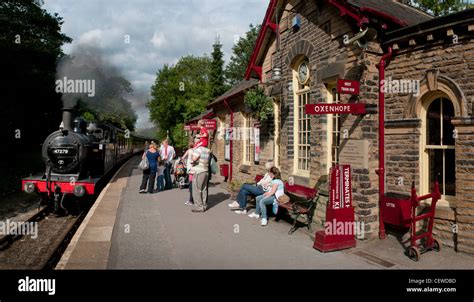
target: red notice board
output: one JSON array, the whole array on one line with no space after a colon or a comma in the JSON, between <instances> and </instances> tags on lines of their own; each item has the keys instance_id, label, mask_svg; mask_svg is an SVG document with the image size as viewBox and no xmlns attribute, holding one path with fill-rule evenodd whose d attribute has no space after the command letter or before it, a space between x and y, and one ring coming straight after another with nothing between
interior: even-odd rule
<instances>
[{"instance_id":1,"label":"red notice board","mask_svg":"<svg viewBox=\"0 0 474 302\"><path fill-rule=\"evenodd\" d=\"M358 95L360 90L360 85L358 81L342 79L339 79L337 83L337 89L338 93L343 94Z\"/></svg>"}]
</instances>

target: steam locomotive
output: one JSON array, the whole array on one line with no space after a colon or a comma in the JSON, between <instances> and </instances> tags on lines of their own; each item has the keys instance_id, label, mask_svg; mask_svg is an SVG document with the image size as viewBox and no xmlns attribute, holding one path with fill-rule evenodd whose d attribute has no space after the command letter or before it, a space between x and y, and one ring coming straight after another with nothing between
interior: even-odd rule
<instances>
[{"instance_id":1,"label":"steam locomotive","mask_svg":"<svg viewBox=\"0 0 474 302\"><path fill-rule=\"evenodd\" d=\"M130 134L111 125L96 123L88 123L79 117L73 118L73 109L63 109L62 121L59 130L52 133L45 139L42 148L42 157L46 167L44 174L22 179L22 190L28 193L39 193L44 201L50 204L53 202L55 209L64 208L62 204L66 195L80 197L94 194L98 183L102 180L105 175L126 159L139 152L143 152L146 138Z\"/></svg>"}]
</instances>

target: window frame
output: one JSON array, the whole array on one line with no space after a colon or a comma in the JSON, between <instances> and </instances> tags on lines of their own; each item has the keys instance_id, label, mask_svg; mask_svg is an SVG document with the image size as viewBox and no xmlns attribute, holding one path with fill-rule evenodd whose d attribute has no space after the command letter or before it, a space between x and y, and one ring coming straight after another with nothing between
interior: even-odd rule
<instances>
[{"instance_id":1,"label":"window frame","mask_svg":"<svg viewBox=\"0 0 474 302\"><path fill-rule=\"evenodd\" d=\"M252 161L252 137L251 139L252 130L251 132L252 127L251 122L252 124L252 119L250 115L244 114L242 114L243 118L243 126L242 144L243 148L242 155L242 164L245 165L251 165Z\"/></svg>"},{"instance_id":2,"label":"window frame","mask_svg":"<svg viewBox=\"0 0 474 302\"><path fill-rule=\"evenodd\" d=\"M420 157L421 161L420 168L420 194L428 194L432 191L430 180L430 159L429 150L443 150L443 179L438 181L443 184L441 188L445 189L446 163L446 154L445 150L455 150L455 145L443 145L443 127L444 121L443 117L444 113L442 104L444 100L451 102L455 111L455 107L453 102L449 97L442 93L436 93L423 102L420 115L422 123L421 125L420 148ZM440 145L429 145L427 142L427 127L428 117L427 119L428 110L432 103L439 99L441 100L440 117L441 124L440 127ZM441 192L441 196L440 205L449 206L449 203L456 200L456 195L446 195Z\"/></svg>"},{"instance_id":3,"label":"window frame","mask_svg":"<svg viewBox=\"0 0 474 302\"><path fill-rule=\"evenodd\" d=\"M310 103L311 79L304 85L301 85L298 80L298 69L300 64L305 61L309 61L305 57L301 57L294 65L293 72L293 108L294 106L293 119L294 130L293 133L293 148L294 152L293 161L293 174L304 177L309 177L311 168L311 116L306 114L306 117L300 118L300 109L302 106L304 111L304 105ZM306 126L306 130L303 135L307 134L307 144L300 144L300 131L299 127L300 121L309 123ZM307 157L300 157L300 147L307 148ZM307 165L307 169L300 169L300 159L306 160ZM299 104L299 97L306 94L306 101L301 107Z\"/></svg>"}]
</instances>

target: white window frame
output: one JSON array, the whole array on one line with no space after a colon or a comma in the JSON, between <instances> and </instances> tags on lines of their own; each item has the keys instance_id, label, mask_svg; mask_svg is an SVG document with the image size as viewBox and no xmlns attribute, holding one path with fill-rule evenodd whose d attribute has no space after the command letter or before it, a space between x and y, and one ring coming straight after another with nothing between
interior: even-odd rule
<instances>
[{"instance_id":1,"label":"white window frame","mask_svg":"<svg viewBox=\"0 0 474 302\"><path fill-rule=\"evenodd\" d=\"M422 123L421 125L420 148L420 157L421 161L420 168L420 194L427 194L431 193L432 187L429 178L429 150L439 149L444 150L455 150L455 145L451 146L445 145L444 146L442 141L443 129L441 125L441 145L427 145L427 133L426 129L427 125L427 113L430 106L434 101L441 98L451 102L453 101L443 94L437 94L432 96L428 99L423 102L420 115ZM449 206L449 203L456 200L455 196L448 195L444 195L441 191L441 199L438 203L438 205L443 206ZM443 177L446 175L444 169L447 168L443 164ZM443 180L438 181L444 183L444 178ZM445 157L443 152L443 162ZM442 115L439 119L443 120Z\"/></svg>"},{"instance_id":2,"label":"white window frame","mask_svg":"<svg viewBox=\"0 0 474 302\"><path fill-rule=\"evenodd\" d=\"M252 159L252 130L251 132L252 127L251 123L252 121L250 116L245 114L242 114L243 120L243 127L242 144L243 148L242 155L243 153L242 160L242 164L247 165L251 165Z\"/></svg>"},{"instance_id":3,"label":"white window frame","mask_svg":"<svg viewBox=\"0 0 474 302\"><path fill-rule=\"evenodd\" d=\"M299 128L300 119L299 112L300 108L299 103L299 96L306 94L306 104L310 103L309 102L310 90L310 83L305 84L302 89L298 80L298 68L301 63L306 59L302 58L294 65L293 72L293 104L294 110L293 115L294 133L294 144L293 142L294 149L293 172L296 175L304 177L310 177L311 161L311 144L300 144L299 139L300 132ZM307 169L301 169L299 166L299 162L300 158L299 153L300 146L303 147L308 147L308 153L306 157L301 157L307 161ZM306 117L302 118L303 122L308 122L307 129L311 129L310 128L311 119L309 115ZM308 134L308 139L310 142L311 135L311 131L307 130Z\"/></svg>"},{"instance_id":4,"label":"white window frame","mask_svg":"<svg viewBox=\"0 0 474 302\"><path fill-rule=\"evenodd\" d=\"M280 130L281 126L281 116L280 101L279 99L275 99L273 105L274 103L274 165L278 168L282 167L281 166L281 156L280 152L281 132Z\"/></svg>"}]
</instances>

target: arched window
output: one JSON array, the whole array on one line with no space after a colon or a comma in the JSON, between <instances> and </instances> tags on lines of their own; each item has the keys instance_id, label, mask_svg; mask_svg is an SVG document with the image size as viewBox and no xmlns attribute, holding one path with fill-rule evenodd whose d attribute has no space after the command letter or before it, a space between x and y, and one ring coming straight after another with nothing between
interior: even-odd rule
<instances>
[{"instance_id":1,"label":"arched window","mask_svg":"<svg viewBox=\"0 0 474 302\"><path fill-rule=\"evenodd\" d=\"M456 189L455 184L455 129L450 120L455 116L455 111L452 103L447 97L438 97L429 101L424 104L422 113L424 132L424 137L422 137L422 155L423 159L422 170L422 185L425 192L430 191L435 180L438 180L440 187L440 191L444 198L448 200L450 196L455 196Z\"/></svg>"},{"instance_id":2,"label":"arched window","mask_svg":"<svg viewBox=\"0 0 474 302\"><path fill-rule=\"evenodd\" d=\"M293 67L293 73L294 121L294 148L295 152L294 157L294 173L302 176L309 177L310 163L310 153L311 149L310 136L311 129L310 120L310 115L305 114L305 105L310 103L310 71L307 58L301 56L295 63Z\"/></svg>"}]
</instances>

